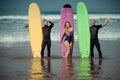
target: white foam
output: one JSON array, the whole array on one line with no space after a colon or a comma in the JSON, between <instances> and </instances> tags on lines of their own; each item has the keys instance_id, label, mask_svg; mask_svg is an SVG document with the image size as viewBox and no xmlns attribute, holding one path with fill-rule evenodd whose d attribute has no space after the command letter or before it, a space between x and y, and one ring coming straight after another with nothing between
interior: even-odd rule
<instances>
[{"instance_id":1,"label":"white foam","mask_svg":"<svg viewBox=\"0 0 120 80\"><path fill-rule=\"evenodd\" d=\"M60 15L42 15L42 19L60 19Z\"/></svg>"},{"instance_id":2,"label":"white foam","mask_svg":"<svg viewBox=\"0 0 120 80\"><path fill-rule=\"evenodd\" d=\"M113 32L109 32L107 33L99 34L99 38L102 40L116 40L120 39L120 34L119 36L120 32L112 33Z\"/></svg>"},{"instance_id":3,"label":"white foam","mask_svg":"<svg viewBox=\"0 0 120 80\"><path fill-rule=\"evenodd\" d=\"M0 36L1 40L0 38L0 42L22 42L29 41L29 36L27 35L12 35L6 34L5 36L1 35L3 36Z\"/></svg>"},{"instance_id":4,"label":"white foam","mask_svg":"<svg viewBox=\"0 0 120 80\"><path fill-rule=\"evenodd\" d=\"M95 19L99 19L104 18L102 19L106 18L109 18L110 17L114 19L120 19L120 14L90 14L89 17L90 19L94 18Z\"/></svg>"},{"instance_id":5,"label":"white foam","mask_svg":"<svg viewBox=\"0 0 120 80\"><path fill-rule=\"evenodd\" d=\"M0 20L5 19L11 19L15 20L18 19L27 20L29 18L27 16L17 15L8 15L6 16L0 16Z\"/></svg>"},{"instance_id":6,"label":"white foam","mask_svg":"<svg viewBox=\"0 0 120 80\"><path fill-rule=\"evenodd\" d=\"M15 35L17 36L8 36L2 37L4 36L1 37L0 42L6 42L4 43L9 42L24 42L29 41L29 34L27 35L21 36ZM99 34L99 39L102 40L116 40L120 39L120 35L117 34L120 34L120 33L115 33L113 34ZM54 32L51 36L51 40L54 41L60 41L60 35L58 34L54 34ZM78 41L78 35L76 35L78 34L74 35L75 41Z\"/></svg>"},{"instance_id":7,"label":"white foam","mask_svg":"<svg viewBox=\"0 0 120 80\"><path fill-rule=\"evenodd\" d=\"M89 18L92 19L92 18L97 19L106 18L110 17L114 19L120 19L120 14L89 14ZM16 19L14 20L18 19L27 20L28 18L28 16L26 15L11 15L3 16L5 15L1 16L0 15L0 20L5 19L14 19L12 20ZM55 15L51 14L44 14L46 15L42 15L42 19L60 19L60 14L53 14ZM76 19L76 14L74 14L74 19Z\"/></svg>"}]
</instances>

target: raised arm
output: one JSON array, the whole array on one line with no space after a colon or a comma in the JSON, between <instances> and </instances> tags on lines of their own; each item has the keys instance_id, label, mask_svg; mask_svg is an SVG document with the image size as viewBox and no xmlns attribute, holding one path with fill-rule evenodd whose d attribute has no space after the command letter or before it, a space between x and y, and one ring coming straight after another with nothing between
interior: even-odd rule
<instances>
[{"instance_id":1,"label":"raised arm","mask_svg":"<svg viewBox=\"0 0 120 80\"><path fill-rule=\"evenodd\" d=\"M54 23L50 21L49 20L50 26L51 27L55 26L54 25Z\"/></svg>"},{"instance_id":2,"label":"raised arm","mask_svg":"<svg viewBox=\"0 0 120 80\"><path fill-rule=\"evenodd\" d=\"M111 19L112 18L108 18L102 25L102 27L103 27L109 23Z\"/></svg>"}]
</instances>

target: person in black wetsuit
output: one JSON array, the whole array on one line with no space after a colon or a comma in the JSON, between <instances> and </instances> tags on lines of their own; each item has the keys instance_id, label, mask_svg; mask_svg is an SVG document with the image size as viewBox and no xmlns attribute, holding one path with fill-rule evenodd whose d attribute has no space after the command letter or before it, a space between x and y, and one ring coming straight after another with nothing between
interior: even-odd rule
<instances>
[{"instance_id":1,"label":"person in black wetsuit","mask_svg":"<svg viewBox=\"0 0 120 80\"><path fill-rule=\"evenodd\" d=\"M47 19L44 20L43 33L43 40L42 45L41 56L44 57L44 50L47 44L47 57L50 57L51 51L50 52L51 44L51 37L50 36L51 30L54 25L54 23L52 23L52 22L47 20ZM48 25L48 21L50 24L51 25Z\"/></svg>"},{"instance_id":2,"label":"person in black wetsuit","mask_svg":"<svg viewBox=\"0 0 120 80\"><path fill-rule=\"evenodd\" d=\"M107 24L108 24L111 19L112 18L108 18L103 24L99 25L95 25L95 20L93 18L91 21L91 25L90 30L91 34L90 47L90 55L92 59L94 56L93 49L94 51L94 45L95 45L97 49L99 54L99 58L102 58L102 53L100 47L98 36L98 33L99 29L103 27Z\"/></svg>"},{"instance_id":3,"label":"person in black wetsuit","mask_svg":"<svg viewBox=\"0 0 120 80\"><path fill-rule=\"evenodd\" d=\"M72 55L71 51L72 53L71 49L72 51L72 46L74 42L74 38L73 29L71 26L70 22L66 21L64 26L64 30L61 37L60 43L62 43L63 37L66 36L64 42L66 49L67 50L65 54L66 54L65 58L71 58L72 56L70 55Z\"/></svg>"}]
</instances>

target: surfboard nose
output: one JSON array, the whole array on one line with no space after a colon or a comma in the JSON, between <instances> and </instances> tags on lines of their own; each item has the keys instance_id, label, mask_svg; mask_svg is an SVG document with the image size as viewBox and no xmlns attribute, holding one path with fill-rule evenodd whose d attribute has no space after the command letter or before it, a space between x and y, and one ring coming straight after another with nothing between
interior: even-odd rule
<instances>
[{"instance_id":1,"label":"surfboard nose","mask_svg":"<svg viewBox=\"0 0 120 80\"><path fill-rule=\"evenodd\" d=\"M62 7L65 8L71 8L71 5L70 4L66 4Z\"/></svg>"}]
</instances>

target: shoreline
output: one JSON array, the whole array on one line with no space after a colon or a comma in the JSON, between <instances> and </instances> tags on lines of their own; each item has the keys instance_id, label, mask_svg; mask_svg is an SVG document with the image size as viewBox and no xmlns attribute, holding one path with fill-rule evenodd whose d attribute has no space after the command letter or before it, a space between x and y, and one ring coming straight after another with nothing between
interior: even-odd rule
<instances>
[{"instance_id":1,"label":"shoreline","mask_svg":"<svg viewBox=\"0 0 120 80\"><path fill-rule=\"evenodd\" d=\"M17 57L17 55L20 56L20 55L23 56L21 55L32 57L30 44L28 40L27 42L23 42L7 43L0 43L0 50L1 56L6 54L7 55L12 55L16 54ZM107 56L112 57L118 57L119 53L120 45L119 47L120 41L118 40L114 40L110 41L104 40L100 40L101 50L103 54L103 57L109 57ZM52 57L57 57L57 56L62 58L60 45L59 41L52 41L51 44L52 42L51 47L51 57L54 56ZM73 49L73 57L76 57L80 58L80 55L78 43L79 42L75 41ZM98 53L95 47L94 50L95 57L98 57ZM45 52L44 56L46 57L47 53L46 55L47 51L47 47L45 48ZM118 55L114 55L115 53Z\"/></svg>"}]
</instances>

